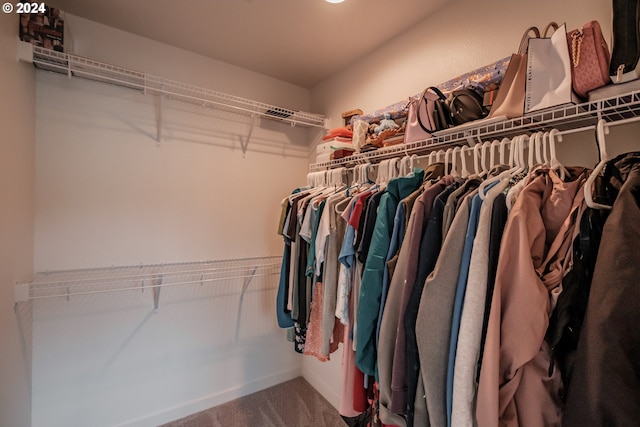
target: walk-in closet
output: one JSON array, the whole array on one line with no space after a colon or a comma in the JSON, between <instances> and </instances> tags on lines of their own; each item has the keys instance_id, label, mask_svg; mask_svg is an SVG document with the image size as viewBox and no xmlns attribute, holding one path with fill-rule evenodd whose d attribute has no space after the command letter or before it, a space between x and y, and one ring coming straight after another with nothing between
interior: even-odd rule
<instances>
[{"instance_id":1,"label":"walk-in closet","mask_svg":"<svg viewBox=\"0 0 640 427\"><path fill-rule=\"evenodd\" d=\"M478 78L492 103L527 28L557 22L568 32L596 20L612 49L614 8L627 3L616 0L525 1L417 0L246 0L158 2L51 0L39 15L40 3L5 2L0 19L0 200L0 427L207 426L492 426L580 425L586 418L599 425L625 425L640 409L637 264L638 234L638 192L630 187L640 163L640 82L619 71L630 83L603 96L512 116L482 118L408 141L399 130L394 144L354 146L358 130L380 134L384 125L406 131L409 102L431 86L445 91L458 75ZM44 39L61 30L65 41L37 42L28 31L38 15ZM567 344L566 331L577 317L581 334ZM602 360L612 360L608 376L598 370ZM592 290L575 285L588 280Z\"/></svg>"}]
</instances>

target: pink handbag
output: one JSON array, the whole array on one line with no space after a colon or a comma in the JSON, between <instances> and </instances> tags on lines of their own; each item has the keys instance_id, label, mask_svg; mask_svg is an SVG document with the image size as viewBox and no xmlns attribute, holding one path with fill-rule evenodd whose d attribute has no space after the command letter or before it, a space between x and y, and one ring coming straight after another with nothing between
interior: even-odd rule
<instances>
[{"instance_id":1,"label":"pink handbag","mask_svg":"<svg viewBox=\"0 0 640 427\"><path fill-rule=\"evenodd\" d=\"M447 100L443 93L435 87L429 87L417 98L412 98L409 104L408 111L407 122L404 137L404 143L409 143L432 139L432 133L439 130L436 120L436 116L439 111L437 108L436 103Z\"/></svg>"},{"instance_id":2,"label":"pink handbag","mask_svg":"<svg viewBox=\"0 0 640 427\"><path fill-rule=\"evenodd\" d=\"M606 85L610 83L609 71L610 59L610 53L606 42L602 34L601 27L597 21L591 21L583 26L581 30L577 29L572 31L567 34L569 49L571 60L572 84L574 90L581 98L586 98L588 92Z\"/></svg>"}]
</instances>

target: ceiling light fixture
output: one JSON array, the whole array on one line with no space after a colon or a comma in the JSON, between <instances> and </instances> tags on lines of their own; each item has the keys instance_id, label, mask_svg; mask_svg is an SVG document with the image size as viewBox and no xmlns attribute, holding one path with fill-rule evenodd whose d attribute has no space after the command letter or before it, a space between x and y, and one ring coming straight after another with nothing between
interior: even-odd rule
<instances>
[{"instance_id":1,"label":"ceiling light fixture","mask_svg":"<svg viewBox=\"0 0 640 427\"><path fill-rule=\"evenodd\" d=\"M327 2L332 3L341 3L345 0L326 0Z\"/></svg>"}]
</instances>

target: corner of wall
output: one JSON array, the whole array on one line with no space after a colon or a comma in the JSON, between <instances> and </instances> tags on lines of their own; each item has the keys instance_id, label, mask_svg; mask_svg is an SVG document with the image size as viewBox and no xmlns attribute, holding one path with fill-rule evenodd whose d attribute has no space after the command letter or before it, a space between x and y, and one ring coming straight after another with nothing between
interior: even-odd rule
<instances>
[{"instance_id":1,"label":"corner of wall","mask_svg":"<svg viewBox=\"0 0 640 427\"><path fill-rule=\"evenodd\" d=\"M30 357L27 343L18 314L19 310L14 311L13 294L13 283L30 280L32 274L34 237L34 219L35 79L32 67L17 61L17 40L18 17L14 14L1 14L0 19L0 74L3 78L0 82L0 92L3 98L0 108L0 127L3 131L3 136L0 140L0 149L3 154L0 158L0 197L3 202L3 208L0 212L0 361L0 375L3 379L0 388L0 425L21 427L31 425L30 368Z\"/></svg>"}]
</instances>

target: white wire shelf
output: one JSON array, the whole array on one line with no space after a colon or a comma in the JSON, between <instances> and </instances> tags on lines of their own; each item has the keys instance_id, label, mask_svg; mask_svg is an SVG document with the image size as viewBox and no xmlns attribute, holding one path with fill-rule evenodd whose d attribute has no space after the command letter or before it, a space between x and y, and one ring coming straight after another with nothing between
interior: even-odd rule
<instances>
[{"instance_id":1,"label":"white wire shelf","mask_svg":"<svg viewBox=\"0 0 640 427\"><path fill-rule=\"evenodd\" d=\"M138 292L153 291L154 307L158 309L160 289L166 287L199 285L240 279L244 279L241 294L241 300L253 278L279 275L282 257L276 256L261 257L223 260L216 260L181 263L145 265L43 272L36 274L30 283L16 284L14 291L14 302L18 303L51 298L65 298L69 301L72 297L118 292Z\"/></svg>"},{"instance_id":2,"label":"white wire shelf","mask_svg":"<svg viewBox=\"0 0 640 427\"><path fill-rule=\"evenodd\" d=\"M615 122L640 116L640 90L601 100L574 105L566 105L538 112L530 113L522 117L511 119L497 119L481 120L435 133L430 139L404 144L404 143L367 152L357 153L342 159L310 164L309 171L312 172L339 167L347 167L364 163L375 163L382 160L408 154L422 154L435 150L452 146L468 144L473 145L477 142L514 136L518 134L545 131L554 128L560 131L578 130L582 128L593 128L599 119L603 119L609 122Z\"/></svg>"},{"instance_id":3,"label":"white wire shelf","mask_svg":"<svg viewBox=\"0 0 640 427\"><path fill-rule=\"evenodd\" d=\"M321 115L289 109L231 95L164 78L75 55L42 48L23 42L19 42L19 59L31 62L39 69L67 75L69 77L77 77L136 90L146 94L160 95L166 98L200 106L206 108L220 109L255 117L260 117L306 127L326 128L327 118Z\"/></svg>"}]
</instances>

